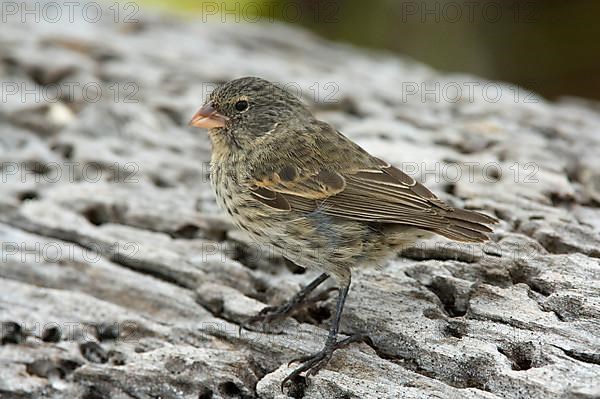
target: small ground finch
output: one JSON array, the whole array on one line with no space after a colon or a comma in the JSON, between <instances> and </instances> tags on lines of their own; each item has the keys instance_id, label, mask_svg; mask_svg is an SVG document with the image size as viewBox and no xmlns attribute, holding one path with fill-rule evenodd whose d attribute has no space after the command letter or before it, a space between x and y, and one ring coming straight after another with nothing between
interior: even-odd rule
<instances>
[{"instance_id":1,"label":"small ground finch","mask_svg":"<svg viewBox=\"0 0 600 399\"><path fill-rule=\"evenodd\" d=\"M316 119L305 105L290 93L260 78L246 77L231 81L216 89L190 122L192 126L208 128L213 147L211 163L211 179L219 205L233 218L234 222L260 243L274 246L292 261L303 267L321 270L322 274L283 305L266 308L248 322L267 321L290 314L315 288L329 277L333 278L339 288L337 302L328 337L322 350L314 354L297 360L303 364L282 381L282 385L304 372L308 375L317 373L329 360L336 349L366 337L351 336L343 340L337 341L338 325L350 285L352 268L379 264L401 247L433 233L461 242L484 242L492 230L486 225L496 223L496 219L478 212L454 208L443 202L424 186L394 166L369 154L330 125Z\"/></svg>"}]
</instances>

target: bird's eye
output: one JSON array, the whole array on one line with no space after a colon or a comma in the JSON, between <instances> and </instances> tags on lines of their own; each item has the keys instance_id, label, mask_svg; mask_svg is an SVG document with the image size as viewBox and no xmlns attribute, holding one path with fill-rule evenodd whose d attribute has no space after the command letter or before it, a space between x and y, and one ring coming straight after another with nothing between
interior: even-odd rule
<instances>
[{"instance_id":1,"label":"bird's eye","mask_svg":"<svg viewBox=\"0 0 600 399\"><path fill-rule=\"evenodd\" d=\"M235 109L240 112L245 111L248 107L249 106L248 102L244 100L240 100L235 103Z\"/></svg>"}]
</instances>

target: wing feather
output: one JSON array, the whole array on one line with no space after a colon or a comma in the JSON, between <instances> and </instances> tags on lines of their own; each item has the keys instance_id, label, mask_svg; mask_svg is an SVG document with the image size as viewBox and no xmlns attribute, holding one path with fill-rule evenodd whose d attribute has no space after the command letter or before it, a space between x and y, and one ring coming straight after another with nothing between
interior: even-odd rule
<instances>
[{"instance_id":1,"label":"wing feather","mask_svg":"<svg viewBox=\"0 0 600 399\"><path fill-rule=\"evenodd\" d=\"M358 221L409 225L432 231L452 239L462 241L485 241L492 230L486 225L497 222L495 218L473 211L453 208L442 201L423 185L399 169L377 158L373 157L337 132L331 133L331 143L320 143L319 147L323 151L329 151L330 161L326 162L320 159L301 157L297 164L275 162L278 166L266 171L262 170L261 177L250 179L249 185L255 199L275 209L298 212L307 215L317 212L340 218ZM348 146L356 151L356 157L340 154L340 150L330 144L335 142ZM302 149L303 154L308 152Z\"/></svg>"}]
</instances>

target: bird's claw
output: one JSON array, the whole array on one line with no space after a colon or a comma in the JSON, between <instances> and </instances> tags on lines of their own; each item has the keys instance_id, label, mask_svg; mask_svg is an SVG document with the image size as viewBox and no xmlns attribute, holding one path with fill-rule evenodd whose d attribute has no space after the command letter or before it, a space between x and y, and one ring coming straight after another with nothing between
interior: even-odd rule
<instances>
[{"instance_id":1,"label":"bird's claw","mask_svg":"<svg viewBox=\"0 0 600 399\"><path fill-rule=\"evenodd\" d=\"M293 359L288 363L288 367L293 363L301 363L303 364L282 380L281 385L281 390L283 391L286 384L300 376L304 372L306 372L306 377L317 374L330 360L334 352L335 351L345 347L351 343L360 341L373 345L370 337L360 334L356 334L342 340L330 344L326 343L325 347L319 352L309 355Z\"/></svg>"},{"instance_id":2,"label":"bird's claw","mask_svg":"<svg viewBox=\"0 0 600 399\"><path fill-rule=\"evenodd\" d=\"M315 375L328 363L332 356L335 349L337 349L334 345L331 349L325 348L314 354L294 359L288 363L288 367L293 363L299 362L303 364L296 369L282 380L281 387L282 393L286 384L297 377L304 372L306 372L306 376Z\"/></svg>"},{"instance_id":3,"label":"bird's claw","mask_svg":"<svg viewBox=\"0 0 600 399\"><path fill-rule=\"evenodd\" d=\"M289 301L278 306L268 306L262 309L255 315L247 318L239 324L239 334L241 334L242 329L252 330L252 325L259 323L262 327L263 333L265 330L267 325L274 321L283 320L301 308L328 299L331 292L338 289L334 287L332 287L310 298L293 298Z\"/></svg>"},{"instance_id":4,"label":"bird's claw","mask_svg":"<svg viewBox=\"0 0 600 399\"><path fill-rule=\"evenodd\" d=\"M268 306L262 309L255 315L247 318L240 323L239 328L239 332L241 335L241 330L244 328L248 330L252 330L252 325L259 323L262 327L263 332L265 331L265 327L272 322L276 320L280 320L285 318L290 312L290 308L285 304L278 306Z\"/></svg>"}]
</instances>

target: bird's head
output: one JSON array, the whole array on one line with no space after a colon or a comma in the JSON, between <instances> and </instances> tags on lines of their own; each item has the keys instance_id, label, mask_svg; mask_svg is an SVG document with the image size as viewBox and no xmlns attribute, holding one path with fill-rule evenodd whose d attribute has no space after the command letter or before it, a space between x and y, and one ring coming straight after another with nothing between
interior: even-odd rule
<instances>
[{"instance_id":1,"label":"bird's head","mask_svg":"<svg viewBox=\"0 0 600 399\"><path fill-rule=\"evenodd\" d=\"M312 117L311 113L301 101L289 92L263 79L255 77L243 77L228 82L213 91L206 102L190 121L190 126L208 128L213 144L224 144L233 149L241 149L254 143L262 137L272 133L283 124L288 127L300 126Z\"/></svg>"}]
</instances>

